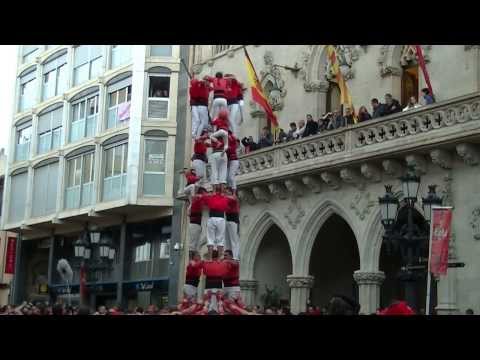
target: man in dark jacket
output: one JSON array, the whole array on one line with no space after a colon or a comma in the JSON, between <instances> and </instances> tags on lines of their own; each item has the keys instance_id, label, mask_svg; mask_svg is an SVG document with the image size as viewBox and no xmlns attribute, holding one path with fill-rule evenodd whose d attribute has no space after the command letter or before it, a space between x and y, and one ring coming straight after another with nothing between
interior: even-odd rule
<instances>
[{"instance_id":1,"label":"man in dark jacket","mask_svg":"<svg viewBox=\"0 0 480 360\"><path fill-rule=\"evenodd\" d=\"M292 122L288 125L290 126L290 130L288 132L287 137L287 141L290 141L295 139L295 132L297 131L297 127L295 122Z\"/></svg>"},{"instance_id":2,"label":"man in dark jacket","mask_svg":"<svg viewBox=\"0 0 480 360\"><path fill-rule=\"evenodd\" d=\"M272 146L273 142L272 137L272 135L269 130L267 126L262 129L262 133L260 137L259 144L260 148L262 148Z\"/></svg>"},{"instance_id":3,"label":"man in dark jacket","mask_svg":"<svg viewBox=\"0 0 480 360\"><path fill-rule=\"evenodd\" d=\"M386 108L386 112L385 110L386 115L395 114L393 113L401 112L402 110L402 108L399 103L398 100L394 99L393 98L391 94L386 94L385 96Z\"/></svg>"},{"instance_id":4,"label":"man in dark jacket","mask_svg":"<svg viewBox=\"0 0 480 360\"><path fill-rule=\"evenodd\" d=\"M259 149L259 145L256 143L254 141L252 136L247 137L249 138L245 137L241 140L242 145L245 147L245 151L246 153Z\"/></svg>"},{"instance_id":5,"label":"man in dark jacket","mask_svg":"<svg viewBox=\"0 0 480 360\"><path fill-rule=\"evenodd\" d=\"M306 127L304 132L302 136L303 138L308 136L315 135L318 133L318 123L314 121L312 115L308 114L306 118L307 118Z\"/></svg>"},{"instance_id":6,"label":"man in dark jacket","mask_svg":"<svg viewBox=\"0 0 480 360\"><path fill-rule=\"evenodd\" d=\"M383 104L379 103L379 100L375 98L374 97L371 101L372 109L373 109L372 114L372 118L378 118L386 115L386 111L385 104Z\"/></svg>"},{"instance_id":7,"label":"man in dark jacket","mask_svg":"<svg viewBox=\"0 0 480 360\"><path fill-rule=\"evenodd\" d=\"M288 141L288 135L283 131L285 130L281 129L279 131L277 143L283 143L287 141Z\"/></svg>"}]
</instances>

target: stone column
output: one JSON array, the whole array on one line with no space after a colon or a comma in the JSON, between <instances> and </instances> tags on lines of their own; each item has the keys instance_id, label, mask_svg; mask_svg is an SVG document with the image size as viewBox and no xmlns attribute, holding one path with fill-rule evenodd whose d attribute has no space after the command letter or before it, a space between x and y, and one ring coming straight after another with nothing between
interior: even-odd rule
<instances>
[{"instance_id":1,"label":"stone column","mask_svg":"<svg viewBox=\"0 0 480 360\"><path fill-rule=\"evenodd\" d=\"M250 306L257 305L255 300L256 298L256 292L258 285L258 281L253 279L247 279L249 280L243 279L245 280L240 280L240 283L242 298L244 302L247 306Z\"/></svg>"},{"instance_id":2,"label":"stone column","mask_svg":"<svg viewBox=\"0 0 480 360\"><path fill-rule=\"evenodd\" d=\"M290 303L290 307L292 314L297 314L306 311L306 307L308 299L310 294L310 290L313 286L314 281L314 277L310 275L303 276L289 275L287 277L287 282L291 290Z\"/></svg>"},{"instance_id":3,"label":"stone column","mask_svg":"<svg viewBox=\"0 0 480 360\"><path fill-rule=\"evenodd\" d=\"M385 278L384 272L380 271L369 272L365 271L358 270L355 271L353 276L358 285L359 289L359 302L361 306L361 312L367 314L375 313L380 305L380 293L381 285Z\"/></svg>"}]
</instances>

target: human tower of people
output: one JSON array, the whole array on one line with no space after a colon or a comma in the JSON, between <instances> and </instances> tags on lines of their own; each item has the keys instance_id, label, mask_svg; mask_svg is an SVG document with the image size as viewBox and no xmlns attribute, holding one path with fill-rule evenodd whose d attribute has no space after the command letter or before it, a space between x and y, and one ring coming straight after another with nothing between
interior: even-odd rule
<instances>
[{"instance_id":1,"label":"human tower of people","mask_svg":"<svg viewBox=\"0 0 480 360\"><path fill-rule=\"evenodd\" d=\"M232 75L219 72L214 77L206 76L202 79L192 78L189 91L192 117L192 131L193 151L191 168L185 172L186 184L184 191L188 197L189 207L189 257L184 288L184 299L178 308L184 315L203 314L248 314L241 299L239 282L240 250L239 225L239 203L235 178L239 167L238 154L239 142L238 137L240 125L243 121L243 85ZM202 234L202 213L208 210L207 229L207 253L202 261L199 251ZM197 300L201 275L205 276L205 291L201 300ZM211 167L210 178L207 177L207 162ZM213 99L209 110L209 100L213 92Z\"/></svg>"}]
</instances>

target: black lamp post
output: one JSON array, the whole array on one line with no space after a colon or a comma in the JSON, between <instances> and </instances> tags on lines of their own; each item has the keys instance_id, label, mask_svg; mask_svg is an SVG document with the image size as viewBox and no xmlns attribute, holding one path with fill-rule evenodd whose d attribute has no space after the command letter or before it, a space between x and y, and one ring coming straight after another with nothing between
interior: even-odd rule
<instances>
[{"instance_id":1,"label":"black lamp post","mask_svg":"<svg viewBox=\"0 0 480 360\"><path fill-rule=\"evenodd\" d=\"M398 275L398 279L404 283L405 291L405 298L410 305L416 306L415 282L426 274L427 269L422 258L422 253L428 252L429 224L431 217L431 210L432 206L441 206L443 200L435 193L436 185L430 185L428 196L422 199L422 204L424 217L419 216L415 209L415 205L418 200L418 192L420 184L420 177L415 174L413 168L409 167L408 173L401 177L404 198L401 205L391 190L392 185L385 185L386 193L383 197L379 198L379 203L382 217L381 222L385 229L385 233L383 239L388 253L400 252L402 263L402 267Z\"/></svg>"}]
</instances>

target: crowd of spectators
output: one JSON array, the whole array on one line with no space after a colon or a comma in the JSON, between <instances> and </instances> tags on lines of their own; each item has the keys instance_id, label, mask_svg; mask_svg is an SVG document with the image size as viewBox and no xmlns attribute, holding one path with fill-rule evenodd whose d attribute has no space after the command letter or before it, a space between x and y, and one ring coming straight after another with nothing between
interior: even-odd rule
<instances>
[{"instance_id":1,"label":"crowd of spectators","mask_svg":"<svg viewBox=\"0 0 480 360\"><path fill-rule=\"evenodd\" d=\"M242 152L246 153L279 144L299 139L318 134L323 132L338 129L347 126L355 124L355 116L359 123L401 112L415 109L421 106L413 96L409 99L407 104L403 108L398 100L393 98L391 94L386 94L382 103L376 98L371 99L371 114L365 105L361 105L356 115L352 108L347 106L344 110L344 114L339 110L323 114L318 120L315 120L311 114L306 114L306 120L299 120L298 123L290 122L288 132L281 128L279 130L275 140L268 127L263 128L258 142L255 142L252 136L243 138L241 142L243 146ZM427 105L434 103L435 99L427 88L423 88L422 95L424 104Z\"/></svg>"}]
</instances>

